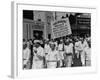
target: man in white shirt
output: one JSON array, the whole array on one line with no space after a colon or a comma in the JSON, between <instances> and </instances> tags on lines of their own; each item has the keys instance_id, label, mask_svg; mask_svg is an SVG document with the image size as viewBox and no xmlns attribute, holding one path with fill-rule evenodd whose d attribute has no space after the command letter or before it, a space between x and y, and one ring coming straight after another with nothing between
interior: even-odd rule
<instances>
[{"instance_id":1,"label":"man in white shirt","mask_svg":"<svg viewBox=\"0 0 100 80\"><path fill-rule=\"evenodd\" d=\"M91 66L91 45L90 40L88 43L89 47L87 48L86 57L86 66Z\"/></svg>"},{"instance_id":2,"label":"man in white shirt","mask_svg":"<svg viewBox=\"0 0 100 80\"><path fill-rule=\"evenodd\" d=\"M57 66L58 56L58 52L55 48L55 44L52 42L50 42L50 47L51 49L49 51L46 59L47 63L47 68L56 68Z\"/></svg>"},{"instance_id":3,"label":"man in white shirt","mask_svg":"<svg viewBox=\"0 0 100 80\"><path fill-rule=\"evenodd\" d=\"M45 40L44 49L45 58L44 63L44 67L47 68L47 64L46 60L49 50L50 52L50 47L48 39L46 42Z\"/></svg>"},{"instance_id":4,"label":"man in white shirt","mask_svg":"<svg viewBox=\"0 0 100 80\"><path fill-rule=\"evenodd\" d=\"M50 49L49 41L46 41L44 45L44 51L47 55Z\"/></svg>"},{"instance_id":5,"label":"man in white shirt","mask_svg":"<svg viewBox=\"0 0 100 80\"><path fill-rule=\"evenodd\" d=\"M33 61L32 68L35 69L40 69L44 67L43 64L44 51L44 49L40 46L40 42L41 41L38 40L34 41L35 45L34 43L35 46L33 48L33 54L34 52Z\"/></svg>"},{"instance_id":6,"label":"man in white shirt","mask_svg":"<svg viewBox=\"0 0 100 80\"><path fill-rule=\"evenodd\" d=\"M79 56L83 50L83 47L81 42L78 38L75 43L75 53L77 56L78 59L79 57Z\"/></svg>"},{"instance_id":7,"label":"man in white shirt","mask_svg":"<svg viewBox=\"0 0 100 80\"><path fill-rule=\"evenodd\" d=\"M65 66L67 67L71 67L72 63L72 59L73 51L73 43L71 43L68 41L66 41L64 47L64 52L65 50L64 56L65 54L64 58Z\"/></svg>"},{"instance_id":8,"label":"man in white shirt","mask_svg":"<svg viewBox=\"0 0 100 80\"><path fill-rule=\"evenodd\" d=\"M58 48L58 41L54 41L56 51Z\"/></svg>"},{"instance_id":9,"label":"man in white shirt","mask_svg":"<svg viewBox=\"0 0 100 80\"><path fill-rule=\"evenodd\" d=\"M63 57L64 53L64 44L62 39L61 39L59 44L58 47L59 55L60 61L58 66L61 67L65 65L63 63L64 59L64 55Z\"/></svg>"},{"instance_id":10,"label":"man in white shirt","mask_svg":"<svg viewBox=\"0 0 100 80\"><path fill-rule=\"evenodd\" d=\"M82 66L85 66L85 63L86 55L88 51L88 49L89 47L87 42L85 38L82 42L82 46L83 50L81 54L81 58Z\"/></svg>"},{"instance_id":11,"label":"man in white shirt","mask_svg":"<svg viewBox=\"0 0 100 80\"><path fill-rule=\"evenodd\" d=\"M24 48L23 51L23 66L24 64L23 69L29 69L30 63L29 65L30 61L30 59L29 61L31 52L28 46L27 45L26 43L23 48Z\"/></svg>"}]
</instances>

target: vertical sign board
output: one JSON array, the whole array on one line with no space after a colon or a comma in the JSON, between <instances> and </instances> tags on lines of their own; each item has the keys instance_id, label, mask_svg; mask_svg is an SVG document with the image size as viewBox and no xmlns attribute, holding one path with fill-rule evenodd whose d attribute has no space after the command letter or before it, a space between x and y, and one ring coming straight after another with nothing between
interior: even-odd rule
<instances>
[{"instance_id":1,"label":"vertical sign board","mask_svg":"<svg viewBox=\"0 0 100 80\"><path fill-rule=\"evenodd\" d=\"M72 34L70 25L69 20L70 19L66 18L64 19L58 20L51 23L52 30L53 38L57 38L68 35Z\"/></svg>"}]
</instances>

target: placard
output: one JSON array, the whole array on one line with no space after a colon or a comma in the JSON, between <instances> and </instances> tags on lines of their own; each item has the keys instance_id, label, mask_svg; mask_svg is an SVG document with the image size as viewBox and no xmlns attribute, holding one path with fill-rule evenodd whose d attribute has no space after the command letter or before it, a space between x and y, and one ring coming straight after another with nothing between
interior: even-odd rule
<instances>
[{"instance_id":1,"label":"placard","mask_svg":"<svg viewBox=\"0 0 100 80\"><path fill-rule=\"evenodd\" d=\"M66 18L64 19L60 19L62 20L55 21L51 23L52 30L53 38L57 38L68 35L72 34L70 25L69 20L70 19Z\"/></svg>"}]
</instances>

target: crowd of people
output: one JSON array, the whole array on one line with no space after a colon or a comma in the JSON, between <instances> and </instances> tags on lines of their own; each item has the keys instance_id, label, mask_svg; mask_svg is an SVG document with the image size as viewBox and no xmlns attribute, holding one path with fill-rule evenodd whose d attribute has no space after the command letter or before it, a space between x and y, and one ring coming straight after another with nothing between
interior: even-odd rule
<instances>
[{"instance_id":1,"label":"crowd of people","mask_svg":"<svg viewBox=\"0 0 100 80\"><path fill-rule=\"evenodd\" d=\"M90 36L65 36L67 37L62 37L55 39L40 40L34 39L33 40L31 39L27 40L23 39L23 69L35 69L52 68L57 68L68 67L85 66L90 66L91 64L91 40Z\"/></svg>"}]
</instances>

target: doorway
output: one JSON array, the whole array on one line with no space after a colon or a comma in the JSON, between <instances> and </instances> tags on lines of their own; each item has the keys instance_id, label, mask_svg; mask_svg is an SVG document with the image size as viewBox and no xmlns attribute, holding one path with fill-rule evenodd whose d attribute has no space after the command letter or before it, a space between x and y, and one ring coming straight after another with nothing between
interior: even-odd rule
<instances>
[{"instance_id":1,"label":"doorway","mask_svg":"<svg viewBox=\"0 0 100 80\"><path fill-rule=\"evenodd\" d=\"M35 30L33 30L33 36L34 38L39 40L43 39L43 31Z\"/></svg>"}]
</instances>

